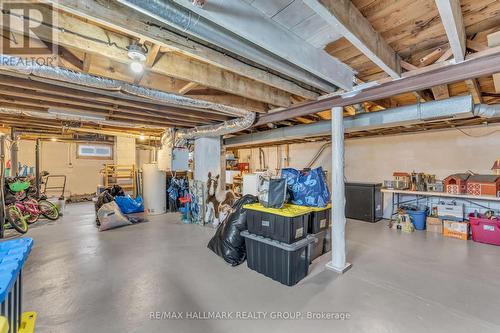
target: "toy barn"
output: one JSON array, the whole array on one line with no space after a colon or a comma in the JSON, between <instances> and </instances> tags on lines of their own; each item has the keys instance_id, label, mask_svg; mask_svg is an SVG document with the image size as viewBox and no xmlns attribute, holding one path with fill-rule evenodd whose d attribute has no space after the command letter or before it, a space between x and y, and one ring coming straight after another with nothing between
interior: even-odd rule
<instances>
[{"instance_id":1,"label":"toy barn","mask_svg":"<svg viewBox=\"0 0 500 333\"><path fill-rule=\"evenodd\" d=\"M467 182L470 176L470 174L464 173L456 173L458 174L453 174L444 179L444 186L447 193L452 194L466 194L467 192Z\"/></svg>"},{"instance_id":2,"label":"toy barn","mask_svg":"<svg viewBox=\"0 0 500 333\"><path fill-rule=\"evenodd\" d=\"M494 196L500 196L500 175L473 175L468 178L467 183L467 194L479 196L487 195Z\"/></svg>"}]
</instances>

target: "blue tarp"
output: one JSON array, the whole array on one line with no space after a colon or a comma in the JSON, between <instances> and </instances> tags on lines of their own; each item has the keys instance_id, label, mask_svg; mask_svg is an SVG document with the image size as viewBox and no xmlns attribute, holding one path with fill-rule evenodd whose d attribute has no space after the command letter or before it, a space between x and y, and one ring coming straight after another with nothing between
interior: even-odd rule
<instances>
[{"instance_id":1,"label":"blue tarp","mask_svg":"<svg viewBox=\"0 0 500 333\"><path fill-rule=\"evenodd\" d=\"M129 195L125 196L117 196L115 197L115 201L119 207L123 214L128 214L142 212L144 212L144 205L143 200L141 196L137 196L136 199L131 198L131 197L132 196Z\"/></svg>"}]
</instances>

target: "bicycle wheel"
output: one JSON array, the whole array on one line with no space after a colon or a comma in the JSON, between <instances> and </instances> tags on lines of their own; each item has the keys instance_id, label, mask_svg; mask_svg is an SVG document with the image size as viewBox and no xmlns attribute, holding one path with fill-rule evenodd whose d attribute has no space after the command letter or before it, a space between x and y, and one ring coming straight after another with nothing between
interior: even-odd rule
<instances>
[{"instance_id":1,"label":"bicycle wheel","mask_svg":"<svg viewBox=\"0 0 500 333\"><path fill-rule=\"evenodd\" d=\"M28 227L27 218L23 216L21 212L15 205L12 205L7 207L7 214L8 220L11 225L14 229L20 233L24 234L28 231Z\"/></svg>"},{"instance_id":2,"label":"bicycle wheel","mask_svg":"<svg viewBox=\"0 0 500 333\"><path fill-rule=\"evenodd\" d=\"M32 224L38 221L39 217L39 214L30 214L27 218L27 222L28 224Z\"/></svg>"},{"instance_id":3,"label":"bicycle wheel","mask_svg":"<svg viewBox=\"0 0 500 333\"><path fill-rule=\"evenodd\" d=\"M46 200L40 200L38 201L39 209L40 211L43 216L51 220L57 220L59 217L59 211L57 207L52 203Z\"/></svg>"}]
</instances>

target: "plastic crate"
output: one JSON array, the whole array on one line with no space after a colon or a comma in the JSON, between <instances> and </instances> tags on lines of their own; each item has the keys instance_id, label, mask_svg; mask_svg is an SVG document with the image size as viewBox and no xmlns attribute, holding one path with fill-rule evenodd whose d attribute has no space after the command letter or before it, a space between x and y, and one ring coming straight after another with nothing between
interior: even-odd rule
<instances>
[{"instance_id":1,"label":"plastic crate","mask_svg":"<svg viewBox=\"0 0 500 333\"><path fill-rule=\"evenodd\" d=\"M292 205L285 205L283 209L277 209L265 208L259 204L243 205L246 210L247 229L249 233L257 235L288 244L296 242L305 238L307 233L307 229L309 221L310 208Z\"/></svg>"},{"instance_id":2,"label":"plastic crate","mask_svg":"<svg viewBox=\"0 0 500 333\"><path fill-rule=\"evenodd\" d=\"M22 308L22 270L32 248L34 241L30 238L20 238L18 239L0 242L0 316L6 317L9 326L12 332L27 332L21 330L22 324L23 315Z\"/></svg>"},{"instance_id":3,"label":"plastic crate","mask_svg":"<svg viewBox=\"0 0 500 333\"><path fill-rule=\"evenodd\" d=\"M314 240L313 242L309 244L310 262L311 262L323 254L324 248L325 237L327 232L328 231L324 230L320 232L315 234L310 234L309 236L315 239Z\"/></svg>"},{"instance_id":4,"label":"plastic crate","mask_svg":"<svg viewBox=\"0 0 500 333\"><path fill-rule=\"evenodd\" d=\"M327 207L323 208L312 208L312 212L310 213L310 217L308 227L308 234L316 234L322 231L327 229L330 225L331 211L331 207Z\"/></svg>"},{"instance_id":5,"label":"plastic crate","mask_svg":"<svg viewBox=\"0 0 500 333\"><path fill-rule=\"evenodd\" d=\"M308 274L310 260L309 247L308 245L314 241L313 237L309 236L293 244L287 244L249 233L248 231L244 231L240 234L245 238L247 257L247 264L249 268L285 285L292 286L296 284Z\"/></svg>"},{"instance_id":6,"label":"plastic crate","mask_svg":"<svg viewBox=\"0 0 500 333\"><path fill-rule=\"evenodd\" d=\"M488 219L483 216L476 217L470 216L469 218L472 231L472 241L478 242L500 246L500 218Z\"/></svg>"}]
</instances>

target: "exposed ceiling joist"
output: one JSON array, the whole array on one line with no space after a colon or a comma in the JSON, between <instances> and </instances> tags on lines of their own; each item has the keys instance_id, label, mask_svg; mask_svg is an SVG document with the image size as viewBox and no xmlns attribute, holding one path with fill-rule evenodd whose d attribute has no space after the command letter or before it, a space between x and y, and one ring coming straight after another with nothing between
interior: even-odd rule
<instances>
[{"instance_id":1,"label":"exposed ceiling joist","mask_svg":"<svg viewBox=\"0 0 500 333\"><path fill-rule=\"evenodd\" d=\"M464 81L467 87L473 98L474 103L477 104L483 103L483 101L479 85L477 81L477 79L469 79Z\"/></svg>"},{"instance_id":2,"label":"exposed ceiling joist","mask_svg":"<svg viewBox=\"0 0 500 333\"><path fill-rule=\"evenodd\" d=\"M465 59L466 41L465 27L464 26L462 13L461 9L460 0L435 0L441 19L443 25L445 29L455 60L456 61L462 61Z\"/></svg>"},{"instance_id":3,"label":"exposed ceiling joist","mask_svg":"<svg viewBox=\"0 0 500 333\"><path fill-rule=\"evenodd\" d=\"M165 53L150 70L160 74L196 83L233 94L265 102L273 105L286 106L290 105L290 94L275 88L203 62L171 53ZM57 35L58 43L63 46L76 49L83 52L96 54L126 64L130 62L126 48L130 42L129 38L103 29L99 27L64 14L60 14L57 21L58 29L53 29L46 25L40 25L37 30L37 36L43 39L50 40L54 31ZM11 29L17 32L23 32L24 21L18 17L12 20Z\"/></svg>"},{"instance_id":4,"label":"exposed ceiling joist","mask_svg":"<svg viewBox=\"0 0 500 333\"><path fill-rule=\"evenodd\" d=\"M196 120L202 120L206 119L218 121L223 121L228 118L217 113L205 112L198 110L190 110L187 113L185 109L140 101L127 100L77 89L78 88L56 86L46 83L0 75L0 85L10 93L14 91L14 87L24 91L30 91L30 95L35 96L39 94L49 94L52 96L60 96L63 101L65 99L70 100L76 98L86 101L90 104L94 103L98 103L111 105L117 108L127 108L137 110L152 111L168 116L170 115L183 117L183 119Z\"/></svg>"},{"instance_id":5,"label":"exposed ceiling joist","mask_svg":"<svg viewBox=\"0 0 500 333\"><path fill-rule=\"evenodd\" d=\"M496 47L500 46L500 31L487 35L488 45L490 47ZM496 93L500 93L500 73L496 73L494 74L493 75L493 79L495 91Z\"/></svg>"},{"instance_id":6,"label":"exposed ceiling joist","mask_svg":"<svg viewBox=\"0 0 500 333\"><path fill-rule=\"evenodd\" d=\"M182 95L186 94L187 93L191 90L198 86L198 84L194 82L189 82L180 89L179 89L178 93Z\"/></svg>"},{"instance_id":7,"label":"exposed ceiling joist","mask_svg":"<svg viewBox=\"0 0 500 333\"><path fill-rule=\"evenodd\" d=\"M393 78L399 78L401 73L400 62L400 58L379 33L374 30L370 23L361 13L350 0L304 0L304 2L331 25L333 29L339 32L357 48L367 56L372 61Z\"/></svg>"},{"instance_id":8,"label":"exposed ceiling joist","mask_svg":"<svg viewBox=\"0 0 500 333\"><path fill-rule=\"evenodd\" d=\"M192 38L196 38L225 49L230 53L235 54L289 76L330 92L335 91L338 87L348 90L352 88L353 71L346 65L331 57L322 48L316 48L276 22L270 20L257 9L244 1L223 1L216 4L209 1L204 8L194 7L190 1L178 0L168 1L152 0L148 1L136 0L117 0L121 3L163 23L172 28L185 33ZM191 20L196 23L190 25Z\"/></svg>"},{"instance_id":9,"label":"exposed ceiling joist","mask_svg":"<svg viewBox=\"0 0 500 333\"><path fill-rule=\"evenodd\" d=\"M320 95L308 89L302 87L288 79L271 73L264 69L246 63L217 50L198 43L184 37L166 29L157 21L139 12L132 12L125 7L116 3L109 2L103 3L92 0L68 0L64 1L50 1L58 8L102 25L151 42L213 65L226 70L234 72L259 82L308 99L314 99Z\"/></svg>"},{"instance_id":10,"label":"exposed ceiling joist","mask_svg":"<svg viewBox=\"0 0 500 333\"><path fill-rule=\"evenodd\" d=\"M425 70L418 73L407 72L409 75L400 79L392 80L388 80L378 85L361 90L356 94L338 95L329 97L313 102L308 102L294 105L284 110L271 113L261 116L254 126L264 125L271 122L275 122L306 115L329 109L335 106L344 106L372 100L376 100L412 91L416 91L429 88L435 85L445 84L488 75L493 73L500 72L500 47L496 47L485 51L473 54L466 58L466 61L454 64L447 62L440 63L435 67L420 69L415 71Z\"/></svg>"}]
</instances>

